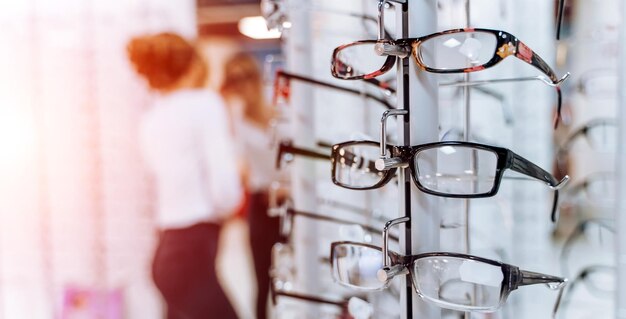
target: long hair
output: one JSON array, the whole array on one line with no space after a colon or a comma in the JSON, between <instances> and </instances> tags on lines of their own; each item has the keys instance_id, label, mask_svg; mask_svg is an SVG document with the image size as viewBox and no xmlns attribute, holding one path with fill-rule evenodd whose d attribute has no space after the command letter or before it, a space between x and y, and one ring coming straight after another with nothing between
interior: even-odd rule
<instances>
[{"instance_id":1,"label":"long hair","mask_svg":"<svg viewBox=\"0 0 626 319\"><path fill-rule=\"evenodd\" d=\"M267 126L272 116L272 112L269 108L265 100L263 92L263 78L258 64L255 58L249 54L243 53L238 53L228 59L224 66L224 76L222 84L220 88L220 93L227 99L239 97L244 103L244 115L247 119L262 125Z\"/></svg>"}]
</instances>

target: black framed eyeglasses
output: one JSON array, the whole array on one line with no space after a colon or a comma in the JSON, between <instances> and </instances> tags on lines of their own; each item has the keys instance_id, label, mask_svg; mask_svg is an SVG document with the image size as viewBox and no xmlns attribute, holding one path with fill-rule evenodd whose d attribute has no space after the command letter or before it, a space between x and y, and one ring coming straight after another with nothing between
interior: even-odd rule
<instances>
[{"instance_id":1,"label":"black framed eyeglasses","mask_svg":"<svg viewBox=\"0 0 626 319\"><path fill-rule=\"evenodd\" d=\"M451 141L441 142L412 146L395 146L387 144L386 149L393 158L384 160L395 162L391 168L386 169L386 164L381 164L382 159L379 159L380 143L372 141L350 141L333 145L331 156L332 169L331 176L334 184L348 189L363 190L381 188L393 178L398 167L406 167L410 169L412 178L418 189L430 195L455 198L479 198L493 196L497 193L505 170L509 169L545 183L556 192L552 210L552 221L556 219L556 206L558 202L558 190L569 180L568 175L560 181L543 169L508 149L476 143Z\"/></svg>"},{"instance_id":2,"label":"black framed eyeglasses","mask_svg":"<svg viewBox=\"0 0 626 319\"><path fill-rule=\"evenodd\" d=\"M388 254L391 261L389 270L385 270L383 264L384 255L381 247L362 243L344 241L331 243L330 255L333 279L339 284L356 289L369 291L384 289L395 275L408 274L415 290L419 297L442 308L461 311L490 312L496 311L504 303L511 292L521 286L540 284L546 284L553 289L561 289L568 280L564 278L522 270L515 266L476 256L456 253L436 252L405 256L389 251Z\"/></svg>"}]
</instances>

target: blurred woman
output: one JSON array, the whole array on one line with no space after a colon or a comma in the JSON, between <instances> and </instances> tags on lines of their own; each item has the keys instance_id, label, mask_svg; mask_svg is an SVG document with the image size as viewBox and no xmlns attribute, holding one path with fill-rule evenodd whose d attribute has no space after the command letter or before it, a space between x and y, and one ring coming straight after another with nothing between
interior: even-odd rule
<instances>
[{"instance_id":1,"label":"blurred woman","mask_svg":"<svg viewBox=\"0 0 626 319\"><path fill-rule=\"evenodd\" d=\"M242 199L242 189L225 106L219 95L203 88L207 75L207 65L194 46L180 36L169 32L134 38L128 45L128 55L136 70L158 94L150 110L143 116L140 127L140 147L147 166L155 178L157 194L157 222L161 232L152 267L154 281L167 304L167 319L236 318L236 314L219 284L215 270L218 240L222 222L236 210Z\"/></svg>"},{"instance_id":2,"label":"blurred woman","mask_svg":"<svg viewBox=\"0 0 626 319\"><path fill-rule=\"evenodd\" d=\"M271 183L278 179L274 160L277 152L271 148L270 124L273 117L273 111L268 105L263 95L263 88L262 75L259 67L253 56L243 53L239 53L230 58L224 66L224 79L220 91L230 106L234 119L234 126L240 150L240 161L245 166L246 176L246 186L250 194L247 215L250 232L250 242L257 281L257 288L256 309L257 319L265 319L267 299L270 285L269 271L271 264L271 249L273 245L279 238L279 222L277 217L269 217L267 213L268 207L268 190Z\"/></svg>"}]
</instances>

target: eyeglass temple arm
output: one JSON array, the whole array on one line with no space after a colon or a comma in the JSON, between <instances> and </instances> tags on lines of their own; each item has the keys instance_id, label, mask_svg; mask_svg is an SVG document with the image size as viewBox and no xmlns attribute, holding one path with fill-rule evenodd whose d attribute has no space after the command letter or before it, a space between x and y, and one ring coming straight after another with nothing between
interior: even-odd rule
<instances>
[{"instance_id":1,"label":"eyeglass temple arm","mask_svg":"<svg viewBox=\"0 0 626 319\"><path fill-rule=\"evenodd\" d=\"M376 101L382 104L385 108L390 109L394 109L395 107L385 100L379 97L373 95L367 92L363 92L358 90L340 86L330 83L318 80L304 76L291 73L280 70L276 74L276 79L280 78L293 79L299 81L332 89L356 95L365 97ZM366 79L365 82L372 84L381 89L395 93L395 89L391 89L386 82L382 82L378 80L374 79ZM276 86L278 81L276 81Z\"/></svg>"},{"instance_id":2,"label":"eyeglass temple arm","mask_svg":"<svg viewBox=\"0 0 626 319\"><path fill-rule=\"evenodd\" d=\"M559 182L553 175L526 159L511 151L509 151L509 168L519 173L532 177L536 179L544 182L548 184L550 188L554 190L558 190L565 186L569 180L569 176L567 175Z\"/></svg>"},{"instance_id":3,"label":"eyeglass temple arm","mask_svg":"<svg viewBox=\"0 0 626 319\"><path fill-rule=\"evenodd\" d=\"M560 35L562 27L565 5L565 0L559 0L558 3L556 27L556 39L560 41Z\"/></svg>"},{"instance_id":4,"label":"eyeglass temple arm","mask_svg":"<svg viewBox=\"0 0 626 319\"><path fill-rule=\"evenodd\" d=\"M286 213L294 215L300 216L312 219L331 222L340 224L349 225L355 225L361 227L365 230L370 233L378 233L379 229L371 226L351 221L324 215L315 213L296 210L292 208L288 208ZM398 241L398 237L391 234L388 236L393 240Z\"/></svg>"},{"instance_id":5,"label":"eyeglass temple arm","mask_svg":"<svg viewBox=\"0 0 626 319\"><path fill-rule=\"evenodd\" d=\"M559 285L557 288L550 287L557 290L560 286L565 284L568 280L566 278L555 276L534 272L523 270L519 270L519 274L521 278L520 278L516 286L523 286L539 284L544 284L555 283Z\"/></svg>"},{"instance_id":6,"label":"eyeglass temple arm","mask_svg":"<svg viewBox=\"0 0 626 319\"><path fill-rule=\"evenodd\" d=\"M519 59L525 62L538 69L550 78L552 85L558 86L569 77L569 72L559 79L556 74L548 64L537 54L521 41L518 40L516 45L515 56Z\"/></svg>"},{"instance_id":7,"label":"eyeglass temple arm","mask_svg":"<svg viewBox=\"0 0 626 319\"><path fill-rule=\"evenodd\" d=\"M330 155L321 153L315 151L297 147L293 146L291 141L285 140L280 142L279 147L277 154L276 164L276 168L280 168L280 164L282 160L282 158L285 153L289 153L293 155L300 155L312 158L326 160L330 160Z\"/></svg>"},{"instance_id":8,"label":"eyeglass temple arm","mask_svg":"<svg viewBox=\"0 0 626 319\"><path fill-rule=\"evenodd\" d=\"M323 298L316 296L298 293L291 292L287 292L279 290L274 292L276 296L283 296L310 302L326 304L341 307L347 307L347 301L335 301Z\"/></svg>"}]
</instances>

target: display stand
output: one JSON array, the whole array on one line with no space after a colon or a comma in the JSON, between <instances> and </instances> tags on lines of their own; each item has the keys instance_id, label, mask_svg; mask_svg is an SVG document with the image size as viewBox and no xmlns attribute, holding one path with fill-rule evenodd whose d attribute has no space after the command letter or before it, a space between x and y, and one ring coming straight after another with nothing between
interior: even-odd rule
<instances>
[{"instance_id":1,"label":"display stand","mask_svg":"<svg viewBox=\"0 0 626 319\"><path fill-rule=\"evenodd\" d=\"M399 127L399 136L404 145L413 145L427 143L438 140L438 87L435 75L431 73L421 72L411 56L401 60L398 67L398 88L399 103L398 108L403 108L409 111L409 115L402 117L404 125ZM412 181L410 175L404 173L403 168L399 175L401 181L399 190L404 202L400 204L400 216L406 215L411 217L411 221L406 225L403 251L407 254L415 254L439 250L440 230L440 219L438 207L438 198L419 191ZM433 1L407 1L402 7L399 20L398 30L402 30L402 37L415 37L436 32L437 26L437 3ZM406 287L401 296L401 303L408 305L401 318L428 318L435 319L440 318L441 309L431 304L426 303L415 294L408 277L403 276L406 283Z\"/></svg>"}]
</instances>

